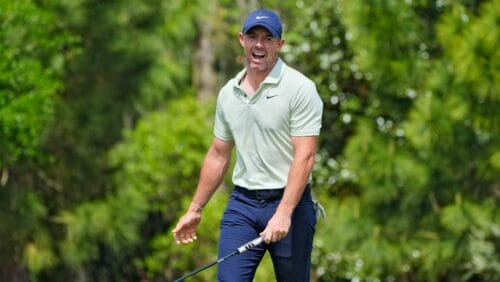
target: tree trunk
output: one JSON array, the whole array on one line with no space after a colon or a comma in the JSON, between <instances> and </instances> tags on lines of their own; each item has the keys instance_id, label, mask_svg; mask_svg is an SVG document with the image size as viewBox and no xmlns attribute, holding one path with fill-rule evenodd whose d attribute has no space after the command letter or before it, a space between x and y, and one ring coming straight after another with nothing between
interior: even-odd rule
<instances>
[{"instance_id":1,"label":"tree trunk","mask_svg":"<svg viewBox=\"0 0 500 282\"><path fill-rule=\"evenodd\" d=\"M214 66L215 56L211 36L213 33L213 21L212 17L214 16L213 11L216 10L212 8L216 3L216 1L212 1L207 5L212 6L207 9L211 12L204 16L199 23L200 35L195 54L195 64L193 70L193 81L196 88L198 100L205 101L216 94L216 76Z\"/></svg>"}]
</instances>

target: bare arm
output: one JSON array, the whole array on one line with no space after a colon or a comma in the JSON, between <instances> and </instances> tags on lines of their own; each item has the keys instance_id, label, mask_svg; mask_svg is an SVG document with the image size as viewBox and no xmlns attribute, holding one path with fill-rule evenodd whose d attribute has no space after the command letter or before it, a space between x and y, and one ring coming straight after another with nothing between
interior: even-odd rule
<instances>
[{"instance_id":1,"label":"bare arm","mask_svg":"<svg viewBox=\"0 0 500 282\"><path fill-rule=\"evenodd\" d=\"M197 239L196 232L196 228L201 220L201 210L207 203L222 181L227 171L231 157L231 152L234 146L233 142L225 141L215 138L205 157L202 167L199 182L191 204L185 214L180 219L173 231L172 231L177 244L184 243L189 243Z\"/></svg>"},{"instance_id":2,"label":"bare arm","mask_svg":"<svg viewBox=\"0 0 500 282\"><path fill-rule=\"evenodd\" d=\"M268 223L261 235L266 243L275 242L280 240L288 234L291 224L291 218L295 208L302 196L314 163L317 139L317 136L308 136L304 137L292 137L292 141L294 149L294 156L288 176L288 180L283 197L275 213Z\"/></svg>"}]
</instances>

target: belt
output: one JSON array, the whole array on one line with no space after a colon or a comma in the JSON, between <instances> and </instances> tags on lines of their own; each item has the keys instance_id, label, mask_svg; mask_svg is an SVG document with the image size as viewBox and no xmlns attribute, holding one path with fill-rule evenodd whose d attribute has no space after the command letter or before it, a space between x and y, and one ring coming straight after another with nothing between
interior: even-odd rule
<instances>
[{"instance_id":1,"label":"belt","mask_svg":"<svg viewBox=\"0 0 500 282\"><path fill-rule=\"evenodd\" d=\"M272 199L281 198L284 192L284 188L274 189L266 189L250 190L246 188L239 186L235 185L235 190L244 195L250 198L261 200L265 200Z\"/></svg>"}]
</instances>

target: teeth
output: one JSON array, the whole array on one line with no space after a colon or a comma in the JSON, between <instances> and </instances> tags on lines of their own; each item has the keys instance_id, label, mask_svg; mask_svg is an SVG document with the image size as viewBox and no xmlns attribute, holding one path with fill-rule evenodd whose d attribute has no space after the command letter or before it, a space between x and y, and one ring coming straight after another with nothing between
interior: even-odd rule
<instances>
[{"instance_id":1,"label":"teeth","mask_svg":"<svg viewBox=\"0 0 500 282\"><path fill-rule=\"evenodd\" d=\"M255 51L252 53L257 56L264 56L265 54L266 53Z\"/></svg>"}]
</instances>

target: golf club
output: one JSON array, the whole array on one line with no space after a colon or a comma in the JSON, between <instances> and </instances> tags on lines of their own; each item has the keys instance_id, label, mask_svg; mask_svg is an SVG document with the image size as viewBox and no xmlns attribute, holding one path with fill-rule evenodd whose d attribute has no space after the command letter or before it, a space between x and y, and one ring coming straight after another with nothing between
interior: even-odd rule
<instances>
[{"instance_id":1,"label":"golf club","mask_svg":"<svg viewBox=\"0 0 500 282\"><path fill-rule=\"evenodd\" d=\"M206 269L227 259L228 258L233 256L244 252L256 246L260 245L263 241L262 237L258 237L258 238L244 244L231 253L223 257L213 261L200 268L193 271L175 280L174 282L179 282L183 281L187 278L192 276Z\"/></svg>"}]
</instances>

